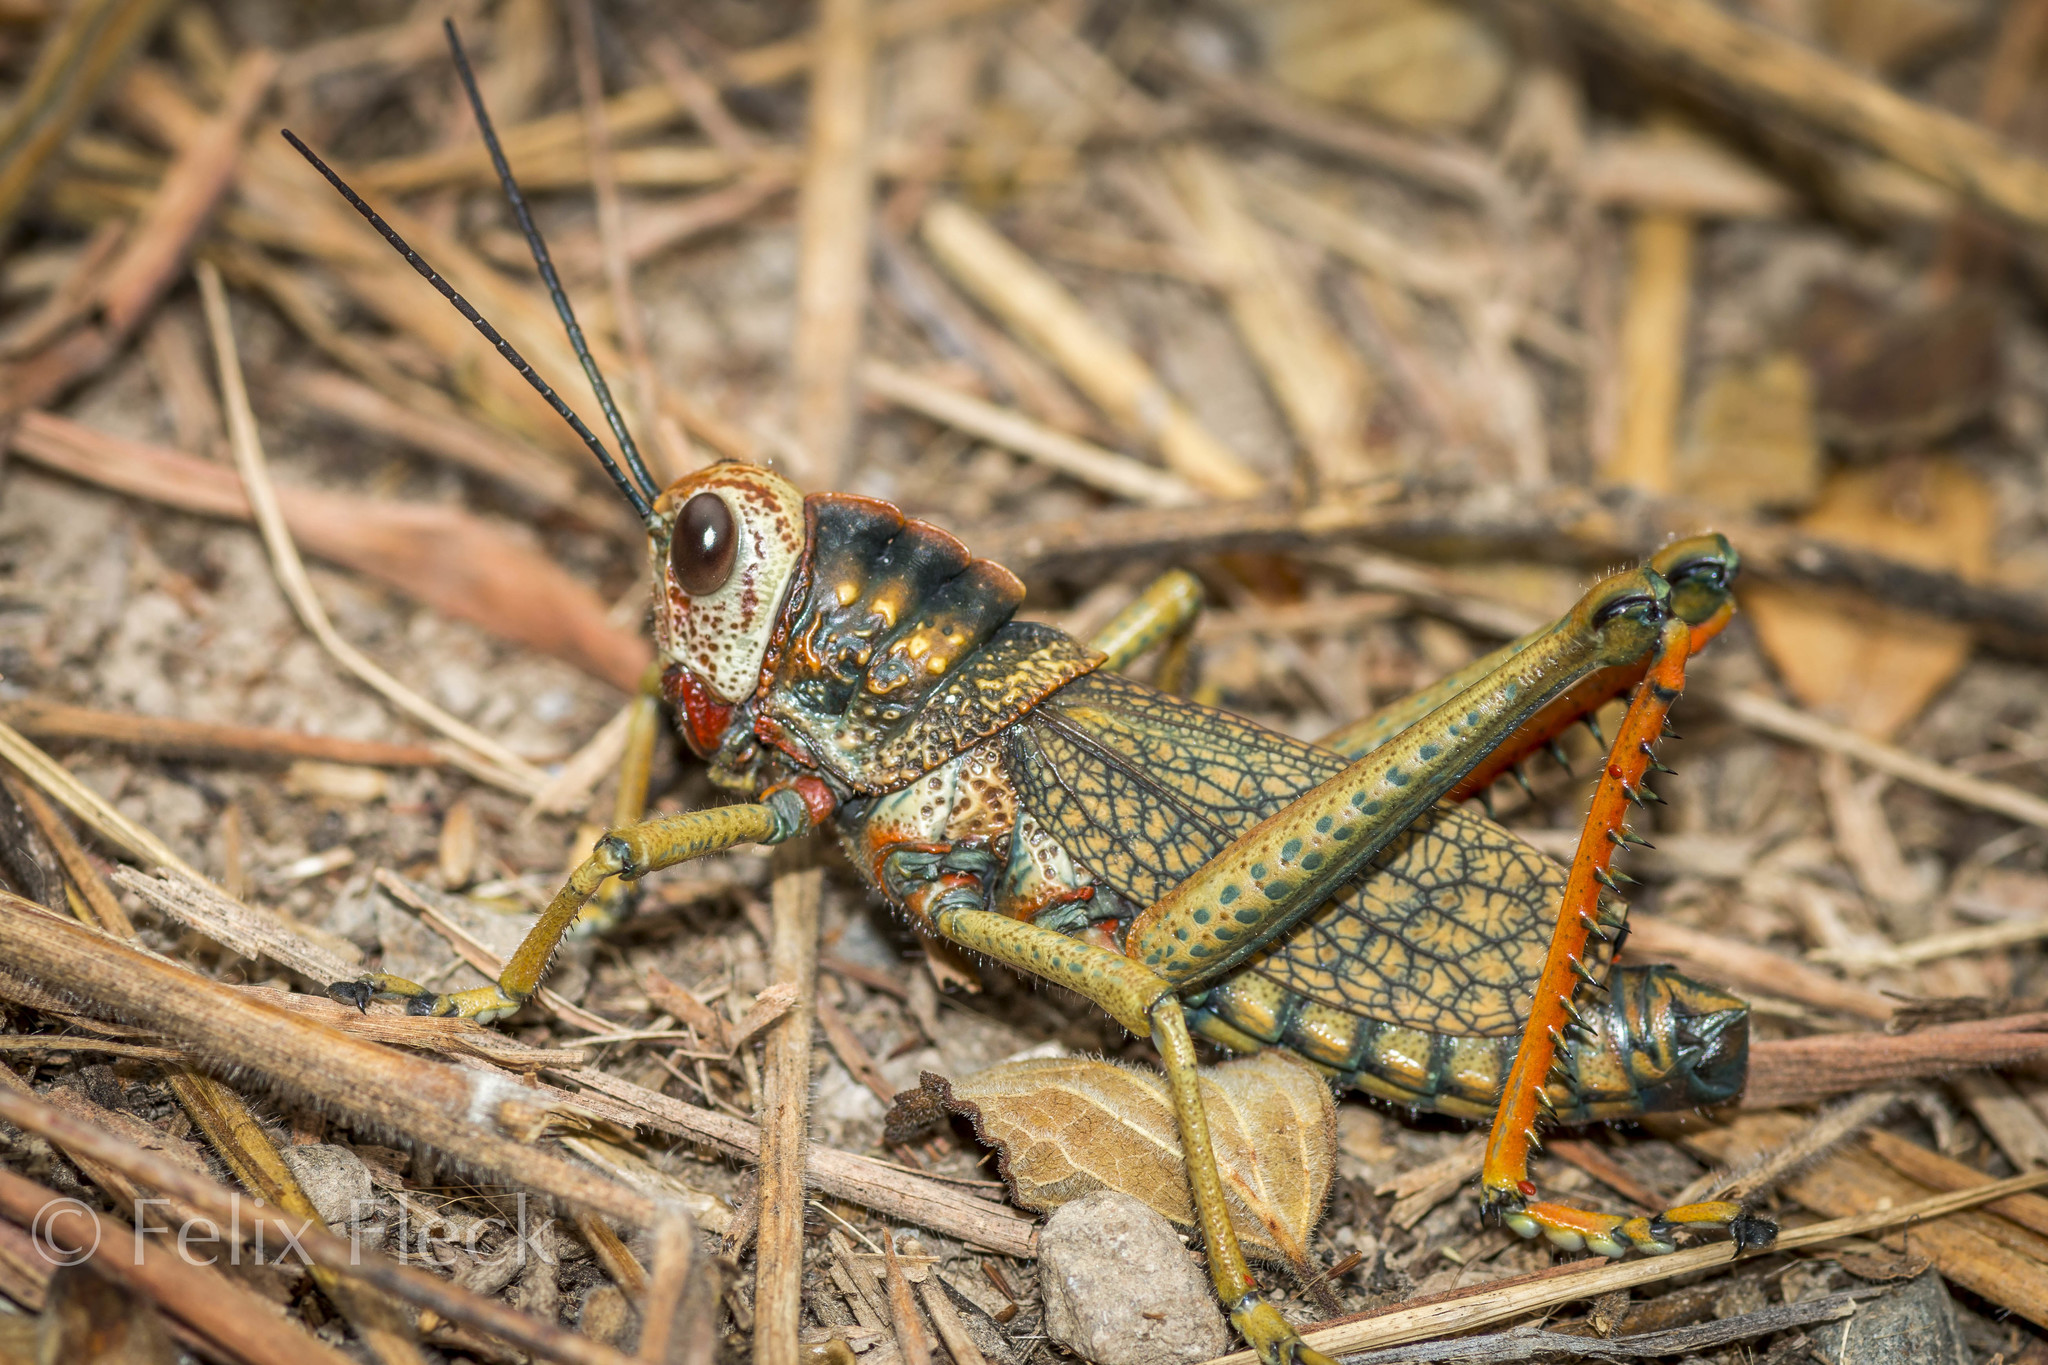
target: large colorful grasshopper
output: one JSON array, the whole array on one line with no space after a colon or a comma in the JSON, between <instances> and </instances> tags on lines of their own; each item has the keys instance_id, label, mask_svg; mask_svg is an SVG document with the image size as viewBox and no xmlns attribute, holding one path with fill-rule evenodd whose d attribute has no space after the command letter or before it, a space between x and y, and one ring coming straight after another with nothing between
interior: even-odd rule
<instances>
[{"instance_id":1,"label":"large colorful grasshopper","mask_svg":"<svg viewBox=\"0 0 2048 1365\"><path fill-rule=\"evenodd\" d=\"M416 1013L501 1020L533 995L561 939L604 886L745 843L774 844L826 826L873 887L924 931L1079 993L1155 1044L1167 1070L1213 1282L1238 1329L1266 1363L1323 1361L1260 1294L1230 1225L1196 1079L1196 1033L1235 1051L1285 1045L1356 1089L1417 1108L1494 1120L1482 1178L1487 1207L1521 1234L1609 1254L1670 1251L1678 1227L1726 1227L1741 1242L1769 1241L1771 1226L1721 1202L1628 1219L1539 1200L1528 1167L1540 1122L1606 1119L1732 1099L1746 1074L1746 1012L1741 1003L1662 968L1612 968L1625 914L1609 864L1620 844L1690 653L1728 619L1735 554L1718 535L1684 542L1596 585L1567 615L1404 704L1313 746L1124 679L1114 671L1189 619L1196 598L1185 575L1170 576L1090 645L1015 618L1023 585L943 532L872 498L801 492L764 468L720 463L661 489L647 473L590 359L456 45L455 56L492 155L626 458L624 468L516 353L301 142L285 135L414 266L497 344L588 443L646 524L653 567L660 693L715 781L751 801L628 823L605 834L551 902L493 986L444 995L382 973L331 988L342 1000L401 999ZM1633 685L1569 875L1493 821L1451 802Z\"/></svg>"}]
</instances>

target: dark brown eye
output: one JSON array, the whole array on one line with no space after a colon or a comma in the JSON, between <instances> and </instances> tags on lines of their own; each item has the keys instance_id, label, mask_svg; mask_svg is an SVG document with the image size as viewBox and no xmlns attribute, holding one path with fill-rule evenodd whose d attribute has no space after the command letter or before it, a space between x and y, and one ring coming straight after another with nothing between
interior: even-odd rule
<instances>
[{"instance_id":1,"label":"dark brown eye","mask_svg":"<svg viewBox=\"0 0 2048 1365\"><path fill-rule=\"evenodd\" d=\"M670 552L671 571L675 580L690 597L708 596L722 588L731 576L736 557L737 533L733 517L724 499L711 492L699 492L685 503L675 523Z\"/></svg>"}]
</instances>

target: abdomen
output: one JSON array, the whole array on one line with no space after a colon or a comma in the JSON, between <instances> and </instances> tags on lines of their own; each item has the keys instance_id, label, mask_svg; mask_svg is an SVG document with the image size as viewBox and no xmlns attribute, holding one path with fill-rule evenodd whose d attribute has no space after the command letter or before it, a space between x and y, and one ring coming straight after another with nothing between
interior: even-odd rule
<instances>
[{"instance_id":1,"label":"abdomen","mask_svg":"<svg viewBox=\"0 0 2048 1365\"><path fill-rule=\"evenodd\" d=\"M1605 1001L1586 990L1579 1001L1591 1034L1570 1039L1560 1057L1568 1075L1551 1083L1548 1093L1562 1123L1616 1120L1651 1112L1719 1105L1739 1096L1746 1074L1747 1008L1742 1002L1662 966L1616 968ZM1490 1036L1439 1033L1342 1011L1306 998L1252 972L1242 972L1188 1002L1190 1030L1234 1052L1283 1045L1317 1065L1339 1083L1400 1105L1467 1118L1491 1118L1519 1040L1519 1033Z\"/></svg>"}]
</instances>

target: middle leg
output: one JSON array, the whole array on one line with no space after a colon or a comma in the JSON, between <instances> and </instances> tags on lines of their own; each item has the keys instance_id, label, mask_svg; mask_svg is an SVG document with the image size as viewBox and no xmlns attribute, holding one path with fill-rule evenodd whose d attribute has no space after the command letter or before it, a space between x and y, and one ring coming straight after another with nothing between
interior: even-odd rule
<instances>
[{"instance_id":1,"label":"middle leg","mask_svg":"<svg viewBox=\"0 0 2048 1365\"><path fill-rule=\"evenodd\" d=\"M1151 1036L1163 1062L1174 1101L1184 1163L1206 1251L1212 1283L1236 1327L1264 1365L1335 1365L1329 1358L1307 1346L1274 1305L1261 1297L1232 1225L1211 1143L1199 1086L1196 1056L1181 1001L1169 983L1125 956L1043 928L955 903L938 908L932 924L943 937L1026 973L1071 989L1098 1005L1130 1031Z\"/></svg>"}]
</instances>

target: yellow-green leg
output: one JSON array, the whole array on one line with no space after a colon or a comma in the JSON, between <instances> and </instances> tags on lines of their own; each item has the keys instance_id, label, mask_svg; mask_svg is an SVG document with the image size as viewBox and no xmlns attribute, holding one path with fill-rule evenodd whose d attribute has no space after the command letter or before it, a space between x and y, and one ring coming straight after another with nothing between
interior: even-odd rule
<instances>
[{"instance_id":1,"label":"yellow-green leg","mask_svg":"<svg viewBox=\"0 0 2048 1365\"><path fill-rule=\"evenodd\" d=\"M1238 1331L1266 1365L1335 1365L1329 1358L1307 1346L1277 1308L1263 1298L1244 1257L1229 1215L1200 1094L1196 1055L1180 1002L1169 983L1126 957L1043 928L986 911L947 906L937 913L934 926L948 939L1020 970L1080 993L1133 1032L1149 1034L1161 1056L1174 1101L1185 1166L1215 1288Z\"/></svg>"},{"instance_id":2,"label":"yellow-green leg","mask_svg":"<svg viewBox=\"0 0 2048 1365\"><path fill-rule=\"evenodd\" d=\"M738 805L665 816L608 832L572 874L516 949L495 985L442 995L403 978L374 972L355 981L334 983L327 989L330 997L365 1009L370 998L404 999L411 1014L470 1017L486 1024L510 1016L536 991L560 942L589 901L610 878L635 879L647 873L746 843L777 843L809 828L812 820L801 799L794 791L774 792L767 803Z\"/></svg>"}]
</instances>

